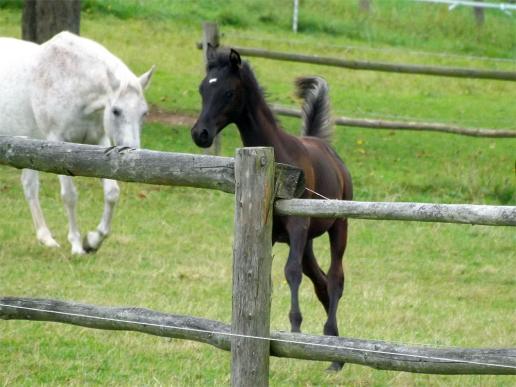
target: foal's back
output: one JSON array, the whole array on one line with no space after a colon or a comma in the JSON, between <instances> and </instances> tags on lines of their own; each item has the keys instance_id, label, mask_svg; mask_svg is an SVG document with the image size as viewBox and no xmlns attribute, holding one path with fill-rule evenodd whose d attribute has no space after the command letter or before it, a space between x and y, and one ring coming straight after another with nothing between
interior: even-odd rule
<instances>
[{"instance_id":1,"label":"foal's back","mask_svg":"<svg viewBox=\"0 0 516 387\"><path fill-rule=\"evenodd\" d=\"M330 199L347 200L352 200L352 193L351 176L346 166L331 146L325 141L315 137L306 136L300 138L307 152L314 174L313 190L319 194Z\"/></svg>"}]
</instances>

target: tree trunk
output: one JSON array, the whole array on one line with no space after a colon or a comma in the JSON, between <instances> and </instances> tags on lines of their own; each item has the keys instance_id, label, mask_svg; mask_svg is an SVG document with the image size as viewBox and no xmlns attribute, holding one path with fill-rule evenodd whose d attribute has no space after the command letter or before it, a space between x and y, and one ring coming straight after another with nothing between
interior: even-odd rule
<instances>
[{"instance_id":1,"label":"tree trunk","mask_svg":"<svg viewBox=\"0 0 516 387\"><path fill-rule=\"evenodd\" d=\"M56 34L64 30L79 34L80 28L80 18L81 4L80 0L25 0L22 18L22 38L39 44L45 42Z\"/></svg>"}]
</instances>

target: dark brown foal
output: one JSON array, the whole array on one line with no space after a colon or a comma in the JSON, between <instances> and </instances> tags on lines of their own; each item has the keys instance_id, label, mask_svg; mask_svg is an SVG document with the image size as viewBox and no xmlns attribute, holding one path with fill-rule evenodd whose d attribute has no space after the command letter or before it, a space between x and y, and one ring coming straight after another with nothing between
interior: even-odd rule
<instances>
[{"instance_id":1,"label":"dark brown foal","mask_svg":"<svg viewBox=\"0 0 516 387\"><path fill-rule=\"evenodd\" d=\"M208 47L207 75L199 86L203 102L201 114L192 129L192 139L199 147L209 147L217 133L231 123L237 124L244 146L270 146L274 148L276 161L297 166L304 171L306 184L305 198L352 199L352 186L350 174L342 161L329 144L331 132L328 89L325 81L317 77L298 79L297 84L298 94L303 100L304 125L302 137L291 136L279 127L248 64L241 61L238 53L233 50L217 50ZM291 246L285 268L285 275L291 291L291 308L289 315L292 332L300 332L302 320L298 295L303 273L311 279L318 298L327 312L327 320L324 326L324 334L338 336L337 309L344 288L344 275L342 261L346 246L348 224L346 219L333 220L290 216L274 216L272 242L287 242ZM331 261L327 274L320 268L313 251L312 240L326 232L330 235ZM343 364L333 363L331 369L340 369Z\"/></svg>"}]
</instances>

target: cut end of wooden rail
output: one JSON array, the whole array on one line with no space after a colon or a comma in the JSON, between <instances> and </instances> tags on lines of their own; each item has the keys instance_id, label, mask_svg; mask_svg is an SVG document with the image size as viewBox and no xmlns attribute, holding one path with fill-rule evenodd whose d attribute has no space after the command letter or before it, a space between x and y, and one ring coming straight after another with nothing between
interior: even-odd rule
<instances>
[{"instance_id":1,"label":"cut end of wooden rail","mask_svg":"<svg viewBox=\"0 0 516 387\"><path fill-rule=\"evenodd\" d=\"M305 180L303 171L295 166L281 163L276 163L275 180L276 178L276 198L286 198L287 196L290 198L298 198L304 193L305 187Z\"/></svg>"}]
</instances>

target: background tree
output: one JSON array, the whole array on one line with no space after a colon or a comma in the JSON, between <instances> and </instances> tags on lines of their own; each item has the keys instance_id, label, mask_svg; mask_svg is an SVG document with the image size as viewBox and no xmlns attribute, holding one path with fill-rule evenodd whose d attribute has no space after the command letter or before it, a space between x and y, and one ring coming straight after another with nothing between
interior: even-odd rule
<instances>
[{"instance_id":1,"label":"background tree","mask_svg":"<svg viewBox=\"0 0 516 387\"><path fill-rule=\"evenodd\" d=\"M46 41L56 34L64 30L79 34L80 30L80 18L81 4L80 0L25 0L22 18L22 39L32 41L38 43L42 43Z\"/></svg>"}]
</instances>

